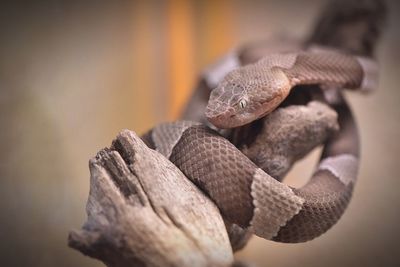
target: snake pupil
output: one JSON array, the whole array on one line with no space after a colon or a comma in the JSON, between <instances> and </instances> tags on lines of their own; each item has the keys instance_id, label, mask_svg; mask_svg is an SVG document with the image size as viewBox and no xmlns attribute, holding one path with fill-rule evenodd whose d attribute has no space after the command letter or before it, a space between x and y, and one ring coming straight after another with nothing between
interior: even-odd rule
<instances>
[{"instance_id":1,"label":"snake pupil","mask_svg":"<svg viewBox=\"0 0 400 267\"><path fill-rule=\"evenodd\" d=\"M242 109L246 107L247 103L246 101L242 99L243 100L240 100L239 104Z\"/></svg>"}]
</instances>

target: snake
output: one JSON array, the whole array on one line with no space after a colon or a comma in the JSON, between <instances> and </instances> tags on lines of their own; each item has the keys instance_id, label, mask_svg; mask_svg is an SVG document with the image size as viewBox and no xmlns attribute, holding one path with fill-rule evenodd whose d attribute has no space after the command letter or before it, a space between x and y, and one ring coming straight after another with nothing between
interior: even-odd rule
<instances>
[{"instance_id":1,"label":"snake","mask_svg":"<svg viewBox=\"0 0 400 267\"><path fill-rule=\"evenodd\" d=\"M299 85L306 85L317 84L332 87L367 90L376 87L375 81L376 67L373 61L366 58L349 56L343 53L331 51L321 51L319 52L307 52L272 54L267 56L255 63L234 70L228 73L220 83L217 88L212 91L206 110L205 115L212 124L220 128L232 128L242 126L267 115L277 107L289 94L291 89Z\"/></svg>"},{"instance_id":2,"label":"snake","mask_svg":"<svg viewBox=\"0 0 400 267\"><path fill-rule=\"evenodd\" d=\"M359 152L357 134L351 113L343 100L334 107L339 116L340 133L325 146L320 164L309 181L301 188L293 188L275 179L255 164L230 142L216 131L198 122L186 121L170 122L157 125L147 136L147 144L165 156L214 201L227 221L245 229L250 228L255 235L270 240L293 243L308 241L324 233L338 221L349 203L356 180L359 161ZM287 96L292 88L300 84L315 84L343 88L367 90L376 76L374 64L368 59L334 51L300 51L296 53L282 53L268 55L256 63L237 68L228 73L211 93L205 114L211 123L220 128L233 128L250 123L271 113Z\"/></svg>"},{"instance_id":3,"label":"snake","mask_svg":"<svg viewBox=\"0 0 400 267\"><path fill-rule=\"evenodd\" d=\"M338 50L319 47L286 52L271 53L254 62L241 67L237 56L228 56L221 64L208 70L207 86L213 88L207 102L204 116L209 122L181 121L161 123L141 137L148 146L162 154L178 167L187 177L214 201L226 221L243 229L250 229L255 235L270 240L287 243L305 242L314 239L327 231L340 219L349 204L356 181L359 165L359 144L357 127L351 111L346 101L339 92L329 104L338 115L339 132L334 135L325 143L320 161L312 176L305 185L298 188L289 186L272 176L257 165L222 134L223 129L232 129L253 123L260 119L267 117L280 106L294 89L305 85L315 85L329 92L347 89L367 92L377 87L377 66L374 61L361 55L350 54L345 44ZM320 43L329 42L331 35L324 39L326 33L322 31ZM371 48L365 54L369 57Z\"/></svg>"}]
</instances>

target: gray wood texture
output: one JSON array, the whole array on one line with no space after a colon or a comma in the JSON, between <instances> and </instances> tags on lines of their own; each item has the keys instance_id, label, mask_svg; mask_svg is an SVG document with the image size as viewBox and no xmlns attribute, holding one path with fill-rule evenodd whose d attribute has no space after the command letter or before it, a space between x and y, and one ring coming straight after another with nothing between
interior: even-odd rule
<instances>
[{"instance_id":1,"label":"gray wood texture","mask_svg":"<svg viewBox=\"0 0 400 267\"><path fill-rule=\"evenodd\" d=\"M170 162L160 154L148 148L133 131L124 130L119 134L111 147L101 150L96 157L90 160L91 185L87 208L88 219L80 230L71 231L69 237L69 245L87 255L101 260L108 266L230 266L233 261L232 250L223 220L216 206Z\"/></svg>"}]
</instances>

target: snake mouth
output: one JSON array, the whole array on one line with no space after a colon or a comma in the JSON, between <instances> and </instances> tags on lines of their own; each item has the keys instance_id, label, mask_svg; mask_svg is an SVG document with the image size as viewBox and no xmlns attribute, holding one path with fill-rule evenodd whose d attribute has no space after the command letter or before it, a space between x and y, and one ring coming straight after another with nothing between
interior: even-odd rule
<instances>
[{"instance_id":1,"label":"snake mouth","mask_svg":"<svg viewBox=\"0 0 400 267\"><path fill-rule=\"evenodd\" d=\"M238 113L234 113L227 111L217 114L205 113L207 120L215 126L222 129L234 128L242 126L250 123L271 113L281 102L279 96L277 96L272 99L260 105L258 111Z\"/></svg>"},{"instance_id":2,"label":"snake mouth","mask_svg":"<svg viewBox=\"0 0 400 267\"><path fill-rule=\"evenodd\" d=\"M225 129L230 128L236 127L235 118L236 116L233 114L229 114L224 113L220 114L211 116L207 116L207 113L206 116L207 120L216 127Z\"/></svg>"},{"instance_id":3,"label":"snake mouth","mask_svg":"<svg viewBox=\"0 0 400 267\"><path fill-rule=\"evenodd\" d=\"M242 126L247 124L257 119L253 114L247 113L243 113L245 114L222 114L215 116L211 117L207 117L208 121L214 125L215 126L222 129L234 128Z\"/></svg>"},{"instance_id":4,"label":"snake mouth","mask_svg":"<svg viewBox=\"0 0 400 267\"><path fill-rule=\"evenodd\" d=\"M216 127L224 129L237 127L235 121L235 115L226 116L222 114L220 115L219 115L211 117L207 117L208 121Z\"/></svg>"},{"instance_id":5,"label":"snake mouth","mask_svg":"<svg viewBox=\"0 0 400 267\"><path fill-rule=\"evenodd\" d=\"M215 108L212 108L208 105L205 112L205 116L210 123L219 128L231 128L236 126L230 126L233 124L235 125L235 118L236 116L233 108L224 106L220 105L215 105Z\"/></svg>"}]
</instances>

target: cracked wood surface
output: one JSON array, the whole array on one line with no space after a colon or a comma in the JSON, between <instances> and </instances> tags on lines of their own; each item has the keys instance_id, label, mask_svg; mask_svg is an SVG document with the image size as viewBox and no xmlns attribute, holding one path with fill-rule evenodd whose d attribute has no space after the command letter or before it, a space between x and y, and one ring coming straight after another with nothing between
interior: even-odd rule
<instances>
[{"instance_id":1,"label":"cracked wood surface","mask_svg":"<svg viewBox=\"0 0 400 267\"><path fill-rule=\"evenodd\" d=\"M162 155L146 146L144 142L132 131L124 130L117 137L109 148L102 149L89 163L91 176L89 197L86 210L89 217L81 230L71 231L69 238L69 245L87 255L101 260L108 266L237 266L245 263L233 262L233 252L243 247L251 236L252 232L233 225L225 225L218 209L210 199L184 176L180 170ZM296 105L275 111L277 115L267 121L260 135L268 135L271 140L258 148L277 154L278 159L283 158L286 163L284 171L289 169L300 154L304 155L327 138L332 131L337 130L337 117L333 110L322 104L313 104L306 106ZM308 143L293 150L293 145L280 147L279 153L270 150L282 137L286 135L285 143L292 144L297 142ZM297 114L296 120L281 120L294 112ZM282 124L292 129L287 134L281 133ZM272 160L267 163L267 168L272 168L277 161ZM304 140L305 128L308 138Z\"/></svg>"},{"instance_id":2,"label":"cracked wood surface","mask_svg":"<svg viewBox=\"0 0 400 267\"><path fill-rule=\"evenodd\" d=\"M71 231L69 238L69 245L87 255L101 260L108 266L230 266L233 261L232 251L223 220L216 206L170 162L160 154L148 148L133 131L124 130L117 137L110 149L106 148L100 151L95 158L90 161L91 187L87 207L88 218L82 230Z\"/></svg>"}]
</instances>

